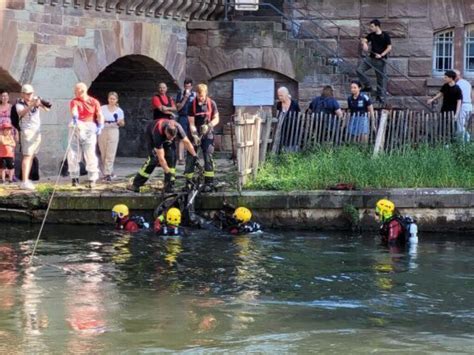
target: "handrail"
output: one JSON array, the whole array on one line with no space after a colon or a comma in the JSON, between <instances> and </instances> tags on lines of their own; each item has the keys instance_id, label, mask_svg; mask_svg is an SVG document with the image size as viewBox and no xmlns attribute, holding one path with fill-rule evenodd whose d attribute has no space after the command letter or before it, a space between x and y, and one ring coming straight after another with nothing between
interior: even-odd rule
<instances>
[{"instance_id":1,"label":"handrail","mask_svg":"<svg viewBox=\"0 0 474 355\"><path fill-rule=\"evenodd\" d=\"M302 27L294 18L289 16L277 8L272 3L259 2L259 6L267 7L271 9L298 29L298 33L301 29L321 46L344 64L354 72L357 72L357 67L338 55L338 51L335 51L319 39L317 35ZM307 17L305 13L298 9L290 6L290 9L295 10L302 15L305 20L309 21L317 27L321 31L331 37L333 36L331 33L315 21ZM401 92L412 98L428 110L433 111L432 107L427 105L424 101L413 95L407 94L404 88L397 85ZM237 4L232 0L224 0L225 4L225 20L228 20L228 16L229 6ZM392 65L389 66L392 68L409 82L414 85L414 82L407 76ZM380 74L387 79L389 79L388 75L375 68L371 63L367 63L376 73ZM253 3L238 3L241 5L256 5ZM339 30L340 27L331 20ZM393 97L393 95L388 92L387 93Z\"/></svg>"}]
</instances>

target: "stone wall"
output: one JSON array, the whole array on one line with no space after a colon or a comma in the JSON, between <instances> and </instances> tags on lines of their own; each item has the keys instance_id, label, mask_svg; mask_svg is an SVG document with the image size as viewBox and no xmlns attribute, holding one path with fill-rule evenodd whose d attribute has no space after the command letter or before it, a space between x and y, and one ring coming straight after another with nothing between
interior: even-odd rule
<instances>
[{"instance_id":1,"label":"stone wall","mask_svg":"<svg viewBox=\"0 0 474 355\"><path fill-rule=\"evenodd\" d=\"M304 40L291 38L288 31L284 30L281 23L266 21L248 21L214 22L193 21L188 23L187 76L198 82L209 83L211 90L210 95L215 97L219 108L222 113L222 132L234 111L232 104L232 79L237 78L243 78L253 74L259 77L273 77L276 82L276 87L283 85L288 86L293 97L300 100L301 107L305 108L310 100L327 82L331 82L338 93L342 90L343 76L334 73L334 68L325 64L324 59L314 53L314 49ZM228 147L228 138L223 146Z\"/></svg>"},{"instance_id":2,"label":"stone wall","mask_svg":"<svg viewBox=\"0 0 474 355\"><path fill-rule=\"evenodd\" d=\"M340 50L342 55L350 64L357 65L360 53L359 38L367 34L369 21L377 17L382 23L382 28L392 36L393 51L389 61L393 68L389 68L388 72L390 79L388 89L391 94L398 97L391 99L393 105L410 106L419 109L419 105L405 97L411 95L417 96L424 100L426 95L436 92L442 83L441 78L432 76L433 34L437 31L453 27L462 37L465 24L474 23L474 8L472 0L411 0L342 0L338 1L320 0L305 0L301 1L292 1L294 8L287 6L286 12L300 23L301 29L296 38L308 38L310 33L319 35L328 45L336 46L337 27L340 27ZM461 69L463 65L461 55L462 50L458 40L455 58L455 67ZM321 31L314 23L314 21L324 27L326 31ZM403 78L401 74L408 76L410 80Z\"/></svg>"},{"instance_id":3,"label":"stone wall","mask_svg":"<svg viewBox=\"0 0 474 355\"><path fill-rule=\"evenodd\" d=\"M102 71L119 58L131 55L141 55L148 58L166 73L166 77L181 81L184 79L186 63L186 31L185 22L168 19L139 17L132 14L126 16L115 13L92 11L71 6L61 6L43 5L31 0L10 0L0 2L0 26L2 33L0 40L0 87L5 84L10 90L19 91L20 84L32 83L38 94L51 100L54 105L54 109L42 115L43 144L39 155L43 172L50 173L56 171L67 144L66 126L70 119L68 104L73 95L73 86L80 80L89 85L97 78Z\"/></svg>"}]
</instances>

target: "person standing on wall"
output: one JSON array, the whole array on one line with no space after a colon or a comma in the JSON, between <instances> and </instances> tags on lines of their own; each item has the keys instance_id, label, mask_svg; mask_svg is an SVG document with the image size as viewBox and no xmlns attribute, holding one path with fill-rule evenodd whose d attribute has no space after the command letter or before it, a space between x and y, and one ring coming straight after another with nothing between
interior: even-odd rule
<instances>
[{"instance_id":1,"label":"person standing on wall","mask_svg":"<svg viewBox=\"0 0 474 355\"><path fill-rule=\"evenodd\" d=\"M23 156L22 161L22 182L19 188L30 190L35 190L35 187L32 182L28 180L34 156L38 153L41 141L41 134L40 129L41 125L40 116L40 109L48 110L51 105L45 105L41 98L34 96L34 90L32 86L28 84L24 84L21 89L21 100L18 101L15 106L20 122L20 137L21 151Z\"/></svg>"},{"instance_id":2,"label":"person standing on wall","mask_svg":"<svg viewBox=\"0 0 474 355\"><path fill-rule=\"evenodd\" d=\"M111 182L112 180L113 169L119 141L119 127L125 127L124 112L118 105L118 94L115 92L108 92L108 105L101 106L101 111L104 118L104 129L98 139L98 144L101 158L102 172L104 176L103 180L106 182Z\"/></svg>"},{"instance_id":3,"label":"person standing on wall","mask_svg":"<svg viewBox=\"0 0 474 355\"><path fill-rule=\"evenodd\" d=\"M193 83L191 79L185 79L184 84L184 90L178 92L176 99L176 107L178 111L178 123L181 125L185 132L188 132L189 128L189 124L188 117L190 106L196 96L196 93L193 89ZM180 140L178 150L178 164L183 166L184 162L184 146L182 141Z\"/></svg>"},{"instance_id":4,"label":"person standing on wall","mask_svg":"<svg viewBox=\"0 0 474 355\"><path fill-rule=\"evenodd\" d=\"M462 142L470 142L470 136L468 127L470 118L472 114L473 109L472 102L472 85L466 80L462 76L460 70L453 70L456 74L456 85L461 89L463 97L459 116L457 120L457 133Z\"/></svg>"},{"instance_id":5,"label":"person standing on wall","mask_svg":"<svg viewBox=\"0 0 474 355\"><path fill-rule=\"evenodd\" d=\"M211 192L214 188L214 176L215 176L213 155L214 151L214 134L213 129L219 122L219 113L215 101L208 97L208 87L204 84L198 84L196 90L197 96L190 106L189 114L188 118L189 122L189 126L188 137L194 145L196 151L199 146L202 151L204 159L204 187L203 192ZM187 180L187 186L192 186L191 181L194 175L195 159L191 154L187 154L185 170L185 176Z\"/></svg>"},{"instance_id":6,"label":"person standing on wall","mask_svg":"<svg viewBox=\"0 0 474 355\"><path fill-rule=\"evenodd\" d=\"M104 119L99 101L86 93L88 89L86 83L77 83L74 88L75 98L70 101L70 110L72 117L72 121L70 126L71 142L70 148L68 152L68 167L69 173L72 179L72 186L77 186L79 182L80 168L79 164L83 153L88 174L88 187L93 189L99 176L99 172L98 159L96 153L97 137L101 134L104 127Z\"/></svg>"},{"instance_id":7,"label":"person standing on wall","mask_svg":"<svg viewBox=\"0 0 474 355\"><path fill-rule=\"evenodd\" d=\"M370 50L369 57L365 57L357 69L357 74L363 86L362 91L368 92L372 91L369 79L365 74L365 72L372 68L375 70L377 85L376 95L377 94L376 100L383 104L387 90L387 81L386 67L387 55L391 52L392 48L391 39L388 33L381 30L381 22L377 19L373 19L369 25L370 32L366 37L361 39L363 52L369 52L369 43L370 45Z\"/></svg>"},{"instance_id":8,"label":"person standing on wall","mask_svg":"<svg viewBox=\"0 0 474 355\"><path fill-rule=\"evenodd\" d=\"M282 134L281 143L282 148L288 151L294 151L299 149L299 147L291 146L291 142L294 138L290 136L291 119L297 119L297 114L301 111L299 105L297 101L292 99L289 90L285 87L280 87L277 91L278 103L277 101L276 109L284 120L281 129Z\"/></svg>"}]
</instances>

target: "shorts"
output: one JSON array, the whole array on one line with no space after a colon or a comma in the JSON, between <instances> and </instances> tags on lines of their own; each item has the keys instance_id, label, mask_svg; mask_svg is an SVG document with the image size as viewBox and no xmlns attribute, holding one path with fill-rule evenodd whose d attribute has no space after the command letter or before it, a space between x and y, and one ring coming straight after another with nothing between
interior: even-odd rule
<instances>
[{"instance_id":1,"label":"shorts","mask_svg":"<svg viewBox=\"0 0 474 355\"><path fill-rule=\"evenodd\" d=\"M184 132L188 133L189 127L189 123L188 116L179 116L178 118L178 122L182 127L184 131Z\"/></svg>"},{"instance_id":2,"label":"shorts","mask_svg":"<svg viewBox=\"0 0 474 355\"><path fill-rule=\"evenodd\" d=\"M367 116L352 116L350 119L349 126L349 130L350 134L354 136L363 135L367 135L369 131L369 121Z\"/></svg>"},{"instance_id":3,"label":"shorts","mask_svg":"<svg viewBox=\"0 0 474 355\"><path fill-rule=\"evenodd\" d=\"M0 160L0 169L6 169L10 170L15 168L14 159L15 158L7 157L1 157Z\"/></svg>"},{"instance_id":4,"label":"shorts","mask_svg":"<svg viewBox=\"0 0 474 355\"><path fill-rule=\"evenodd\" d=\"M41 134L39 130L32 130L28 129L26 130L22 130L20 133L21 151L24 156L32 156L38 154L39 148L41 141Z\"/></svg>"}]
</instances>

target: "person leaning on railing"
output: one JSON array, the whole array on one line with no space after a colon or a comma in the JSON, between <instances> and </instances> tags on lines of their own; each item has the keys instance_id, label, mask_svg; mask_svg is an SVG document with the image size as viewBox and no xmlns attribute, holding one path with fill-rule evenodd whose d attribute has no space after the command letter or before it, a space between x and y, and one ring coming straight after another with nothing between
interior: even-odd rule
<instances>
[{"instance_id":1,"label":"person leaning on railing","mask_svg":"<svg viewBox=\"0 0 474 355\"><path fill-rule=\"evenodd\" d=\"M348 127L351 136L360 138L361 143L368 143L369 125L369 114L372 119L374 116L374 107L369 97L361 92L361 83L357 81L352 81L350 89L351 89L351 94L348 98L348 107L350 114L350 119Z\"/></svg>"},{"instance_id":2,"label":"person leaning on railing","mask_svg":"<svg viewBox=\"0 0 474 355\"><path fill-rule=\"evenodd\" d=\"M281 130L282 134L282 146L289 148L289 141L291 138L288 131L290 127L290 123L289 120L296 117L297 114L301 111L297 101L292 99L288 89L285 87L280 87L277 91L278 102L276 106L277 111L280 113L280 117L284 120L282 126Z\"/></svg>"}]
</instances>

